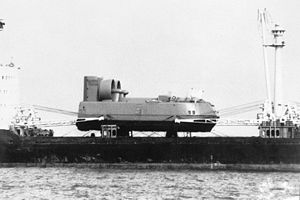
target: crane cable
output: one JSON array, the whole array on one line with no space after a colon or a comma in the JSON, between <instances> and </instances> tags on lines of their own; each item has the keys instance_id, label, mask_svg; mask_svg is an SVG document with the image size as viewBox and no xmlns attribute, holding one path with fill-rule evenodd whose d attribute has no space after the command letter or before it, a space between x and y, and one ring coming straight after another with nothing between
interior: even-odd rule
<instances>
[{"instance_id":1,"label":"crane cable","mask_svg":"<svg viewBox=\"0 0 300 200\"><path fill-rule=\"evenodd\" d=\"M72 116L77 116L78 114L78 112L71 111L60 109L43 106L37 105L31 105L37 110L38 110L50 112L61 114Z\"/></svg>"},{"instance_id":2,"label":"crane cable","mask_svg":"<svg viewBox=\"0 0 300 200\"><path fill-rule=\"evenodd\" d=\"M261 100L259 101L257 101L244 104L236 106L232 106L232 107L225 108L218 110L220 116L228 116L233 115L240 114L251 111L258 109L263 103L263 101Z\"/></svg>"}]
</instances>

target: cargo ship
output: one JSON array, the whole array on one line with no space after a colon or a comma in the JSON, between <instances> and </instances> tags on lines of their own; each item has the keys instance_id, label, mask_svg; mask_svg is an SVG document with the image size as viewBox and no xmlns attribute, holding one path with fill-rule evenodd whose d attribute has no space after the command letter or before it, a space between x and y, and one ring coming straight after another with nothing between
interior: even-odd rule
<instances>
[{"instance_id":1,"label":"cargo ship","mask_svg":"<svg viewBox=\"0 0 300 200\"><path fill-rule=\"evenodd\" d=\"M79 105L78 118L75 125L81 130L94 130L86 137L54 137L50 131L41 129L30 123L31 120L21 123L23 117L17 116L17 122L7 130L1 129L0 140L0 166L4 167L15 166L38 166L42 167L60 166L108 168L131 169L183 169L206 170L245 170L274 171L300 171L300 132L298 128L292 121L280 122L262 122L259 127L260 137L194 137L190 134L185 137L179 137L177 133L183 131L192 132L209 131L218 123L219 117L211 103L192 97L181 98L164 95L156 98L130 98L119 94L128 94L120 89L114 91L114 83L119 81L109 79L109 89L102 86L104 79L96 77L84 77L84 99ZM131 132L141 130L154 130L166 132L165 137L134 137ZM103 88L107 91L111 94L104 100L99 97ZM117 91L119 95L114 96ZM34 114L29 114L32 118Z\"/></svg>"},{"instance_id":2,"label":"cargo ship","mask_svg":"<svg viewBox=\"0 0 300 200\"><path fill-rule=\"evenodd\" d=\"M258 114L256 121L259 131L258 137L192 137L192 132L210 132L222 119L211 103L203 100L201 96L192 94L184 97L161 95L155 98L129 98L127 91L122 89L120 80L111 79L106 80L97 76L84 76L84 89L83 100L79 105L77 119L74 123L80 131L94 131L87 137L54 137L53 131L41 128L34 122L34 112L30 112L29 117L14 117L14 123L9 123L11 108L15 106L16 90L18 68L11 64L0 66L1 77L0 104L1 125L0 136L0 166L4 167L17 165L26 166L93 166L99 168L144 169L173 169L236 170L285 171L295 171L300 172L300 118L295 107L282 103L277 87L274 87L274 99L271 100L269 91L267 101L262 105L262 112ZM270 47L275 49L275 69L276 73L280 72L279 58L278 54L285 45L282 36L285 31L276 25L271 31L274 38L274 43L270 45L265 43L263 31L263 50ZM134 137L133 131L156 131L165 132L164 137ZM262 26L265 22L265 12L259 13L259 18ZM275 85L280 84L280 73L275 75ZM186 137L179 137L178 132L187 132ZM269 81L266 77L267 92L269 90ZM265 55L265 68L267 73L268 67Z\"/></svg>"}]
</instances>

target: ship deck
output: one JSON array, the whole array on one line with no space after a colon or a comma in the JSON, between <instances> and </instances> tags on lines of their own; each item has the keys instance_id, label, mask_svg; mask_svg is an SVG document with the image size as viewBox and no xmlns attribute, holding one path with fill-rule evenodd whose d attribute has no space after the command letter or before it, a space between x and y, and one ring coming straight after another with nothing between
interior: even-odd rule
<instances>
[{"instance_id":1,"label":"ship deck","mask_svg":"<svg viewBox=\"0 0 300 200\"><path fill-rule=\"evenodd\" d=\"M180 137L176 138L154 137L135 137L113 138L89 137L21 137L21 143L25 145L41 144L104 144L162 144L166 143L173 144L248 144L255 145L263 144L268 145L275 144L273 145L286 144L292 144L290 145L299 144L300 146L300 138L272 138L250 137Z\"/></svg>"}]
</instances>

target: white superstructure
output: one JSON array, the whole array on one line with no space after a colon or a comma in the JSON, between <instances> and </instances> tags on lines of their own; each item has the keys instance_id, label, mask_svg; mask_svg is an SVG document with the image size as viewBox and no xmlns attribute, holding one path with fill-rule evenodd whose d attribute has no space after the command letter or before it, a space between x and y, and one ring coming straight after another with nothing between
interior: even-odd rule
<instances>
[{"instance_id":1,"label":"white superstructure","mask_svg":"<svg viewBox=\"0 0 300 200\"><path fill-rule=\"evenodd\" d=\"M16 66L11 62L12 63L6 64L0 64L0 129L9 129L9 125L10 126L14 116L15 116L16 112L15 108L19 105L19 76L18 76L20 68Z\"/></svg>"},{"instance_id":2,"label":"white superstructure","mask_svg":"<svg viewBox=\"0 0 300 200\"><path fill-rule=\"evenodd\" d=\"M283 102L282 93L282 75L281 56L281 52L285 44L283 37L285 30L281 28L278 24L273 23L270 16L265 8L262 12L260 10L258 13L259 25L260 25L262 40L263 51L265 72L266 85L267 95L267 99L263 107L263 111L265 115L264 118L268 117L271 120L283 120L285 113L287 105ZM273 99L271 92L269 68L268 61L267 48L272 47L275 51L274 57L273 78L274 82L273 91ZM270 45L266 35L266 33L269 33L273 40ZM269 41L271 38L269 37Z\"/></svg>"},{"instance_id":3,"label":"white superstructure","mask_svg":"<svg viewBox=\"0 0 300 200\"><path fill-rule=\"evenodd\" d=\"M261 30L264 61L265 72L267 91L267 99L262 106L262 112L258 114L258 121L260 121L260 125L259 128L261 137L274 138L294 138L300 136L300 117L297 106L285 102L282 95L282 73L281 52L285 46L285 42L283 36L286 31L277 24L273 23L268 13L265 8L262 12L260 10L258 13L258 17L259 23ZM274 55L273 78L273 95L271 95L270 79L269 70L267 53L266 48L274 48ZM268 34L270 40L272 35L272 42L267 40L266 33L270 33Z\"/></svg>"}]
</instances>

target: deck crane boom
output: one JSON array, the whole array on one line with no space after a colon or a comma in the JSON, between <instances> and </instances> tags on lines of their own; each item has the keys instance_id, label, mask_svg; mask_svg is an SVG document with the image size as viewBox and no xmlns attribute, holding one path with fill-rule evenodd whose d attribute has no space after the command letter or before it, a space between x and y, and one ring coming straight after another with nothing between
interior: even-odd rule
<instances>
[{"instance_id":1,"label":"deck crane boom","mask_svg":"<svg viewBox=\"0 0 300 200\"><path fill-rule=\"evenodd\" d=\"M261 33L262 44L263 54L264 65L265 75L266 87L267 97L267 101L271 106L271 91L270 84L269 69L268 58L267 54L266 35L266 29L268 29L268 23L271 21L269 15L268 16L267 12L265 8L263 12L259 10L258 11L258 20L259 26Z\"/></svg>"},{"instance_id":2,"label":"deck crane boom","mask_svg":"<svg viewBox=\"0 0 300 200\"><path fill-rule=\"evenodd\" d=\"M298 111L296 106L284 103L282 97L282 78L281 53L285 44L283 37L285 30L281 28L278 24L272 22L272 29L268 32L272 35L273 42L266 43L265 31L267 31L269 19L269 15L265 8L262 12L258 11L259 17L258 17L261 28L263 47L265 70L266 73L268 72L268 65L267 61L266 48L273 48L275 53L274 56L274 65L273 72L274 70L273 78L274 76L273 98L271 102L271 98L268 73L266 74L267 92L268 98L262 107L262 112L258 114L258 118L261 122L259 126L260 134L261 137L274 138L291 138L298 137L299 133L299 127L300 123Z\"/></svg>"},{"instance_id":3,"label":"deck crane boom","mask_svg":"<svg viewBox=\"0 0 300 200\"><path fill-rule=\"evenodd\" d=\"M70 111L61 109L53 108L45 106L37 105L31 105L37 110L39 110L49 112L60 114L62 114L72 116L77 116L78 114L78 112Z\"/></svg>"},{"instance_id":4,"label":"deck crane boom","mask_svg":"<svg viewBox=\"0 0 300 200\"><path fill-rule=\"evenodd\" d=\"M284 114L284 106L282 100L282 81L281 58L281 52L285 44L282 38L285 30L281 28L278 24L273 23L269 14L265 8L263 11L258 10L258 20L260 27L262 42L264 63L266 84L267 92L267 99L265 103L263 109L264 114L265 112L265 117L269 116L268 117L273 120L281 119ZM267 50L268 47L274 48L275 52L274 57L274 75L273 73L274 81L273 94L273 98L270 97L272 96L271 92L268 61ZM273 42L271 43L267 40L266 36L266 32L270 33L273 38ZM271 30L269 30L269 26L272 26Z\"/></svg>"},{"instance_id":5,"label":"deck crane boom","mask_svg":"<svg viewBox=\"0 0 300 200\"><path fill-rule=\"evenodd\" d=\"M38 115L36 110L38 110L55 113L58 114L62 114L72 116L76 116L77 113L75 112L59 109L47 107L46 106L34 105L22 105L16 108L17 111L16 114L13 119L13 125L16 126L37 127L49 127L66 126L75 125L75 118L72 120L57 120L45 121L41 119Z\"/></svg>"}]
</instances>

